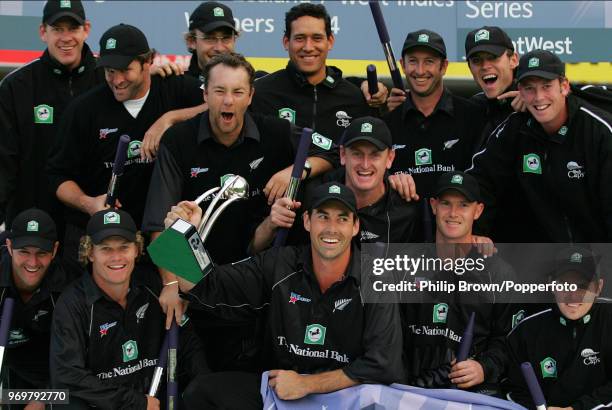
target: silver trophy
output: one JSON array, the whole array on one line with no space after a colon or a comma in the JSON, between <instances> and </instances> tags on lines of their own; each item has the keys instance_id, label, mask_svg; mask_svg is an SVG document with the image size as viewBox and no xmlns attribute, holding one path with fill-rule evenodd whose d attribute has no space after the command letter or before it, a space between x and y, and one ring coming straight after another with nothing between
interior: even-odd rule
<instances>
[{"instance_id":1,"label":"silver trophy","mask_svg":"<svg viewBox=\"0 0 612 410\"><path fill-rule=\"evenodd\" d=\"M245 178L238 175L231 175L225 182L222 187L216 187L209 190L198 197L195 201L199 205L208 197L216 193L215 197L207 208L197 229L202 241L205 242L214 224L224 210L234 202L239 200L248 198L249 192L249 185ZM215 208L223 199L225 201L215 211Z\"/></svg>"},{"instance_id":2,"label":"silver trophy","mask_svg":"<svg viewBox=\"0 0 612 410\"><path fill-rule=\"evenodd\" d=\"M233 203L239 200L248 198L249 192L249 185L245 178L237 175L231 175L225 181L222 187L215 187L200 195L195 201L199 205L208 197L216 193L215 197L207 208L196 232L193 226L179 219L169 228L186 236L180 240L190 243L183 249L190 249L184 255L191 253L200 266L193 264L193 269L198 271L210 263L208 256L204 249L203 244L210 233L212 227L223 211ZM149 246L149 251L155 263L172 271L171 267L163 262L181 260L183 254L177 253L177 249L171 249L164 245L158 245L156 249ZM167 354L169 343L167 335L161 349L158 364L155 369L149 392L149 396L155 396L160 385L164 368L167 363ZM214 210L221 201L221 206ZM174 271L181 276L181 272ZM158 239L164 240L161 235Z\"/></svg>"}]
</instances>

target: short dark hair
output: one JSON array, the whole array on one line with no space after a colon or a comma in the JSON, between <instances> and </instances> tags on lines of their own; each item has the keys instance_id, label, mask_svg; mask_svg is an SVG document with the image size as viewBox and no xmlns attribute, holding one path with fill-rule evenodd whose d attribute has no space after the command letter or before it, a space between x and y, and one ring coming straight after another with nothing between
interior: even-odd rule
<instances>
[{"instance_id":1,"label":"short dark hair","mask_svg":"<svg viewBox=\"0 0 612 410\"><path fill-rule=\"evenodd\" d=\"M204 83L205 88L207 89L210 72L216 65L222 65L234 68L244 68L249 77L249 84L252 89L255 78L255 71L253 67L245 58L242 54L236 53L224 53L215 56L208 61L204 67L203 71Z\"/></svg>"},{"instance_id":2,"label":"short dark hair","mask_svg":"<svg viewBox=\"0 0 612 410\"><path fill-rule=\"evenodd\" d=\"M327 37L332 36L331 25L331 18L326 9L322 4L302 3L291 8L285 15L285 32L284 34L288 39L291 35L291 23L301 17L308 16L324 20L325 24L325 29Z\"/></svg>"},{"instance_id":3,"label":"short dark hair","mask_svg":"<svg viewBox=\"0 0 612 410\"><path fill-rule=\"evenodd\" d=\"M152 63L153 59L154 59L157 52L155 49L150 49L149 51L143 54L141 54L135 57L134 60L138 61L141 65L141 66L146 63Z\"/></svg>"}]
</instances>

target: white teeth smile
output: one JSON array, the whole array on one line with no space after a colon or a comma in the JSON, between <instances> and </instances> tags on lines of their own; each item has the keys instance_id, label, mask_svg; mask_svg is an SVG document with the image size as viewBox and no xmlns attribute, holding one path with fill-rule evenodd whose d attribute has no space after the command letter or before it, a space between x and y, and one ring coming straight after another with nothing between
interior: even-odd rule
<instances>
[{"instance_id":1,"label":"white teeth smile","mask_svg":"<svg viewBox=\"0 0 612 410\"><path fill-rule=\"evenodd\" d=\"M534 107L537 111L541 111L544 110L550 106L550 104L546 104L548 105L535 105Z\"/></svg>"},{"instance_id":2,"label":"white teeth smile","mask_svg":"<svg viewBox=\"0 0 612 410\"><path fill-rule=\"evenodd\" d=\"M367 172L359 171L356 173L360 176L366 177L374 175L373 174L373 172Z\"/></svg>"},{"instance_id":3,"label":"white teeth smile","mask_svg":"<svg viewBox=\"0 0 612 410\"><path fill-rule=\"evenodd\" d=\"M326 243L333 244L338 243L339 241L338 239L326 238L322 238L322 241Z\"/></svg>"},{"instance_id":4,"label":"white teeth smile","mask_svg":"<svg viewBox=\"0 0 612 410\"><path fill-rule=\"evenodd\" d=\"M123 265L111 265L107 266L111 269L115 269L114 270L118 269L122 269L127 266L125 264Z\"/></svg>"},{"instance_id":5,"label":"white teeth smile","mask_svg":"<svg viewBox=\"0 0 612 410\"><path fill-rule=\"evenodd\" d=\"M38 271L40 269L38 268L33 268L25 267L25 270L28 272L33 273Z\"/></svg>"}]
</instances>

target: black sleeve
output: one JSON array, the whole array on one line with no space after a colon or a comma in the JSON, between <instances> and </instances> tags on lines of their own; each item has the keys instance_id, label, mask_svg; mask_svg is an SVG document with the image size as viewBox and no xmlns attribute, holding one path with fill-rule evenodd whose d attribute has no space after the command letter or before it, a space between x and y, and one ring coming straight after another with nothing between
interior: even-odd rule
<instances>
[{"instance_id":1,"label":"black sleeve","mask_svg":"<svg viewBox=\"0 0 612 410\"><path fill-rule=\"evenodd\" d=\"M55 308L52 326L50 354L50 367L52 388L68 389L71 395L97 407L107 408L110 402L118 408L146 409L146 398L144 394L125 387L108 385L101 380L87 368L86 359L86 353L88 348L87 331L87 314L83 314L83 309L78 307L76 303L65 297L59 300Z\"/></svg>"},{"instance_id":2,"label":"black sleeve","mask_svg":"<svg viewBox=\"0 0 612 410\"><path fill-rule=\"evenodd\" d=\"M56 137L50 148L47 164L47 172L50 184L50 189L54 196L58 188L63 182L71 180L76 182L85 174L84 167L84 161L88 158L87 153L88 152L87 143L89 133L86 126L88 119L83 117L85 113L79 111L79 100L77 99L70 103L60 121Z\"/></svg>"},{"instance_id":3,"label":"black sleeve","mask_svg":"<svg viewBox=\"0 0 612 410\"><path fill-rule=\"evenodd\" d=\"M313 136L310 143L307 157L318 157L323 159L330 163L333 168L337 168L340 163L338 145L334 143L331 139L324 138L323 143L315 144L314 141L317 136L315 135L316 131L313 132ZM303 128L294 125L290 123L290 132L293 151L295 158L299 144L301 135ZM329 147L325 142L329 141Z\"/></svg>"},{"instance_id":4,"label":"black sleeve","mask_svg":"<svg viewBox=\"0 0 612 410\"><path fill-rule=\"evenodd\" d=\"M506 337L506 347L509 360L508 371L508 376L505 385L505 389L508 394L507 398L527 408L534 408L534 404L529 392L528 388L523 378L520 366L522 362L526 361L527 346L523 343L520 331L514 330Z\"/></svg>"},{"instance_id":5,"label":"black sleeve","mask_svg":"<svg viewBox=\"0 0 612 410\"><path fill-rule=\"evenodd\" d=\"M203 96L203 92L201 88L201 84L199 80L195 78L188 75L183 75L179 76L175 76L171 77L178 82L180 96L179 101L182 108L187 108L196 106L200 105L204 103Z\"/></svg>"},{"instance_id":6,"label":"black sleeve","mask_svg":"<svg viewBox=\"0 0 612 410\"><path fill-rule=\"evenodd\" d=\"M204 353L204 349L200 340L195 333L193 325L189 319L180 329L180 335L178 351L178 365L179 377L183 377L187 380L191 380L199 374L208 373L211 372L207 365L206 355Z\"/></svg>"},{"instance_id":7,"label":"black sleeve","mask_svg":"<svg viewBox=\"0 0 612 410\"><path fill-rule=\"evenodd\" d=\"M12 94L8 84L4 81L0 86L0 222L4 221L6 213L6 207L10 197L12 196L16 189L19 156L19 137L16 129Z\"/></svg>"},{"instance_id":8,"label":"black sleeve","mask_svg":"<svg viewBox=\"0 0 612 410\"><path fill-rule=\"evenodd\" d=\"M387 384L404 381L402 357L402 330L399 315L398 306L394 304L377 303L377 304L364 304L365 319L366 323L363 333L364 354L356 359L343 369L348 377L362 383L378 383Z\"/></svg>"},{"instance_id":9,"label":"black sleeve","mask_svg":"<svg viewBox=\"0 0 612 410\"><path fill-rule=\"evenodd\" d=\"M601 175L598 179L598 193L601 200L601 204L607 237L609 241L612 241L612 191L610 188L610 181L612 178L612 133L605 127L601 127L599 138L601 138L598 151L598 168L597 172Z\"/></svg>"},{"instance_id":10,"label":"black sleeve","mask_svg":"<svg viewBox=\"0 0 612 410\"><path fill-rule=\"evenodd\" d=\"M607 382L607 383L592 390L590 394L582 396L570 406L575 410L585 410L606 407L607 409L612 401L612 380ZM612 374L608 374L608 377L611 378Z\"/></svg>"},{"instance_id":11,"label":"black sleeve","mask_svg":"<svg viewBox=\"0 0 612 410\"><path fill-rule=\"evenodd\" d=\"M506 374L509 360L506 345L506 336L510 331L512 327L512 309L515 307L508 298L508 295L496 293L493 302L492 313L489 324L489 333L487 340L486 348L477 354L475 358L482 366L484 371L485 383L499 383L502 377ZM494 283L501 283L506 280L516 280L514 272L510 266L495 255L491 260L498 261L488 270L494 279Z\"/></svg>"},{"instance_id":12,"label":"black sleeve","mask_svg":"<svg viewBox=\"0 0 612 410\"><path fill-rule=\"evenodd\" d=\"M179 202L182 196L183 186L183 180L179 164L172 153L164 142L168 134L172 132L172 127L163 136L150 182L146 200L142 225L143 232L160 232L164 230L164 220L167 213L172 206Z\"/></svg>"},{"instance_id":13,"label":"black sleeve","mask_svg":"<svg viewBox=\"0 0 612 410\"><path fill-rule=\"evenodd\" d=\"M235 263L214 267L212 271L203 278L184 296L191 302L193 307L205 309L218 316L231 321L240 321L253 318L269 303L275 269L275 262L279 248L275 248Z\"/></svg>"},{"instance_id":14,"label":"black sleeve","mask_svg":"<svg viewBox=\"0 0 612 410\"><path fill-rule=\"evenodd\" d=\"M512 119L513 115L510 115L503 123L499 125L489 138L485 148L474 155L472 159L472 166L466 171L475 176L478 180L481 191L481 196L485 205L485 209L482 215L476 223L479 234L487 235L491 232L492 224L496 215L496 211L497 199L500 195L502 189L512 183L519 183L512 181L512 176L514 153L514 146L513 142L516 138L513 134Z\"/></svg>"}]
</instances>

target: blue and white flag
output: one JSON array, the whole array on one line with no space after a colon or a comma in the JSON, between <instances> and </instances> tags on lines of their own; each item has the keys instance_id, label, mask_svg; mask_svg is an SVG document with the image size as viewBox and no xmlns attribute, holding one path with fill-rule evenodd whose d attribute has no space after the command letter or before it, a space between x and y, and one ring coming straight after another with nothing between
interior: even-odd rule
<instances>
[{"instance_id":1,"label":"blue and white flag","mask_svg":"<svg viewBox=\"0 0 612 410\"><path fill-rule=\"evenodd\" d=\"M328 394L312 394L300 400L285 401L278 398L273 390L268 385L268 375L266 371L262 376L261 391L265 410L377 410L526 410L522 406L508 401L484 395L456 389L426 389L398 384L394 384L390 386L365 384L352 387Z\"/></svg>"}]
</instances>

